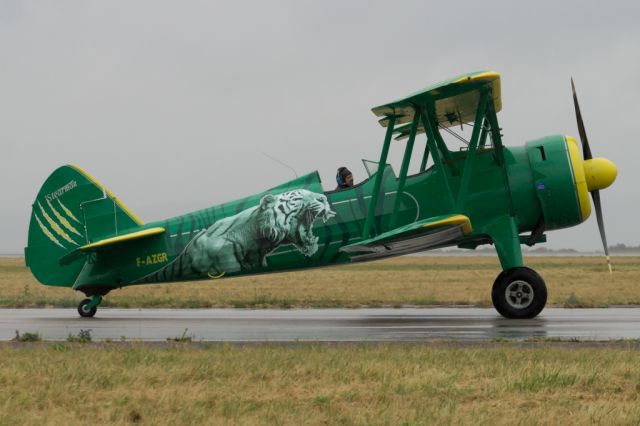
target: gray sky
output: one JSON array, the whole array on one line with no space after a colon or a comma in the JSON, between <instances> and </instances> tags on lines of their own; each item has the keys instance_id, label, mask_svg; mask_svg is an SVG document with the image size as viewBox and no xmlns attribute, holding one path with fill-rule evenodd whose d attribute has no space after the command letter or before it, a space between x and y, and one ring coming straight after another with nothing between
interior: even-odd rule
<instances>
[{"instance_id":1,"label":"gray sky","mask_svg":"<svg viewBox=\"0 0 640 426\"><path fill-rule=\"evenodd\" d=\"M481 68L501 72L503 109L499 116L507 147L552 134L577 134L569 78L575 79L592 152L615 162L620 170L614 186L601 192L609 243L640 244L640 230L637 219L640 202L640 142L637 135L640 55L640 2L567 2L289 1L53 1L2 0L0 4L0 180L3 197L0 206L0 252L21 252L26 243L31 204L44 180L56 167L70 162L82 166L116 194L146 223L255 193L294 177L290 170L264 156L263 152L293 166L300 175L318 169L326 189L333 188L336 167L347 164L359 181L366 176L360 158L377 159L384 135L369 108L404 96L435 82ZM548 234L550 248L599 249L600 243L594 214L585 225ZM393 146L390 161L398 171L403 144Z\"/></svg>"}]
</instances>

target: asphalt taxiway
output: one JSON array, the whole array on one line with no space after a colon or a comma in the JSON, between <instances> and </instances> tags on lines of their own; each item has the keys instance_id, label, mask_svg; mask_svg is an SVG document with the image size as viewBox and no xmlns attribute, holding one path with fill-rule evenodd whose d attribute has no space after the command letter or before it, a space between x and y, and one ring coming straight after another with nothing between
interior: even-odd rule
<instances>
[{"instance_id":1,"label":"asphalt taxiway","mask_svg":"<svg viewBox=\"0 0 640 426\"><path fill-rule=\"evenodd\" d=\"M80 318L74 308L64 309L0 309L0 340L11 340L17 332L37 332L46 340L66 340L69 335L77 335L82 330L89 330L94 341L106 339L120 340L163 341L169 338L185 336L195 341L266 342L289 342L302 341L333 342L366 341L377 342L400 341L413 342L447 340L466 342L477 342L510 339L520 340L543 339L606 341L621 339L640 339L640 308L567 309L547 308L536 318L529 320L511 320L503 318L492 309L469 308L334 309L250 310L228 309L119 309L100 308L95 318Z\"/></svg>"}]
</instances>

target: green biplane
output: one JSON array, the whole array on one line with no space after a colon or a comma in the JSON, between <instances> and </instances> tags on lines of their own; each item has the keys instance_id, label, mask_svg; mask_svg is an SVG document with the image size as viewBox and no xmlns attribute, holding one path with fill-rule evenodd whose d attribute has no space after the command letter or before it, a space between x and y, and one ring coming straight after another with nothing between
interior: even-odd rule
<instances>
[{"instance_id":1,"label":"green biplane","mask_svg":"<svg viewBox=\"0 0 640 426\"><path fill-rule=\"evenodd\" d=\"M87 296L77 308L82 317L93 317L103 297L113 289L140 284L227 278L242 275L308 268L372 260L450 246L471 249L483 244L494 244L503 270L493 283L492 300L497 311L507 318L532 318L539 314L546 304L547 292L543 278L523 264L521 247L546 241L545 231L574 226L586 220L592 211L588 193L592 195L607 260L608 255L598 191L612 184L617 174L616 166L606 159L592 158L574 89L574 102L583 151L571 136L555 135L527 142L524 146L505 148L496 114L501 110L500 75L495 72L475 72L440 83L402 99L372 109L386 133L379 161L368 179L351 188L338 191L324 191L317 171L252 196L157 222L144 224L113 194L81 168L69 164L54 171L45 182L34 201L25 258L35 277L43 284L66 287L83 292ZM474 127L464 150L450 150L440 132L462 125ZM387 163L387 155L393 138L407 142L398 177ZM418 134L427 134L418 173L408 176L409 166Z\"/></svg>"}]
</instances>

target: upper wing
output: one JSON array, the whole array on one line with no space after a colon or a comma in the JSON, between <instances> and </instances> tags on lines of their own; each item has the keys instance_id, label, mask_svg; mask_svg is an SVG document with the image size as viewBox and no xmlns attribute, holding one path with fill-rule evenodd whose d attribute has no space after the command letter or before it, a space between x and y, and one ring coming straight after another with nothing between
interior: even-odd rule
<instances>
[{"instance_id":1,"label":"upper wing","mask_svg":"<svg viewBox=\"0 0 640 426\"><path fill-rule=\"evenodd\" d=\"M156 227L154 228L150 228L105 239L82 246L60 258L59 262L62 265L66 265L76 260L81 258L85 255L103 248L108 247L125 242L149 237L161 234L165 232L165 229L161 227Z\"/></svg>"},{"instance_id":2,"label":"upper wing","mask_svg":"<svg viewBox=\"0 0 640 426\"><path fill-rule=\"evenodd\" d=\"M456 214L451 214L429 218L406 225L381 234L373 238L342 247L339 250L348 253L354 253L351 258L352 261L360 261L411 253L421 251L440 246L446 243L462 240L464 236L472 232L471 222L467 216Z\"/></svg>"},{"instance_id":3,"label":"upper wing","mask_svg":"<svg viewBox=\"0 0 640 426\"><path fill-rule=\"evenodd\" d=\"M405 98L373 108L373 112L376 116L383 117L379 122L384 127L388 126L390 116L396 116L396 133L400 133L399 138L408 136L416 107L434 104L437 124L442 127L448 127L474 121L481 93L480 89L486 85L490 85L496 114L501 110L501 97L500 74L494 71L481 71L460 76L428 87ZM418 133L424 132L424 126L419 126ZM406 123L406 126L399 126Z\"/></svg>"}]
</instances>

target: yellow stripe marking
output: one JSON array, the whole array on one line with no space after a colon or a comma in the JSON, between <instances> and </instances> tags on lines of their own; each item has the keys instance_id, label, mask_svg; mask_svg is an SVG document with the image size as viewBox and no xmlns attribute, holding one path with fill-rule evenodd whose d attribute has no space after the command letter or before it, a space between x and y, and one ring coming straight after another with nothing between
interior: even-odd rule
<instances>
[{"instance_id":1,"label":"yellow stripe marking","mask_svg":"<svg viewBox=\"0 0 640 426\"><path fill-rule=\"evenodd\" d=\"M96 179L83 169L77 165L69 164L68 166L76 170L102 190L107 193L108 196L113 199L116 204L138 225L141 226L145 224L123 203L107 188L97 181Z\"/></svg>"},{"instance_id":2,"label":"yellow stripe marking","mask_svg":"<svg viewBox=\"0 0 640 426\"><path fill-rule=\"evenodd\" d=\"M453 216L437 221L433 222L423 225L423 227L428 228L438 227L442 226L451 225L462 225L463 233L466 235L472 232L472 228L470 220L467 216L461 215L453 215Z\"/></svg>"},{"instance_id":3,"label":"yellow stripe marking","mask_svg":"<svg viewBox=\"0 0 640 426\"><path fill-rule=\"evenodd\" d=\"M79 244L74 241L58 224L54 222L44 209L39 200L38 205L44 217L50 226L56 233L67 241L77 246Z\"/></svg>"},{"instance_id":4,"label":"yellow stripe marking","mask_svg":"<svg viewBox=\"0 0 640 426\"><path fill-rule=\"evenodd\" d=\"M64 249L66 248L55 238L55 237L43 224L35 212L34 211L34 215L40 227L43 232L51 241L59 246Z\"/></svg>"},{"instance_id":5,"label":"yellow stripe marking","mask_svg":"<svg viewBox=\"0 0 640 426\"><path fill-rule=\"evenodd\" d=\"M59 198L56 198L60 206L66 214L78 223L82 224L81 223L67 207L63 204L62 203Z\"/></svg>"},{"instance_id":6,"label":"yellow stripe marking","mask_svg":"<svg viewBox=\"0 0 640 426\"><path fill-rule=\"evenodd\" d=\"M47 200L50 209L51 209L58 220L65 228L70 231L81 237L83 237L70 223L67 219L60 214L53 206L49 200Z\"/></svg>"},{"instance_id":7,"label":"yellow stripe marking","mask_svg":"<svg viewBox=\"0 0 640 426\"><path fill-rule=\"evenodd\" d=\"M565 139L575 182L576 191L578 198L580 211L581 221L585 221L591 214L591 206L586 179L584 171L583 160L576 141L573 137L566 135Z\"/></svg>"},{"instance_id":8,"label":"yellow stripe marking","mask_svg":"<svg viewBox=\"0 0 640 426\"><path fill-rule=\"evenodd\" d=\"M225 274L224 270L222 273L216 276L215 276L210 273L208 273L209 278L213 279L217 279L222 278Z\"/></svg>"}]
</instances>

